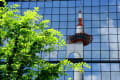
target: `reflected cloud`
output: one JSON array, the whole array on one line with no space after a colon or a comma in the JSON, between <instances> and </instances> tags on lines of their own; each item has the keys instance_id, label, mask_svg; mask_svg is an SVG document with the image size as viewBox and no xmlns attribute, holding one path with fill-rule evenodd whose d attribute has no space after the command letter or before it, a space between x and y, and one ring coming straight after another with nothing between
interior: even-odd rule
<instances>
[{"instance_id":1,"label":"reflected cloud","mask_svg":"<svg viewBox=\"0 0 120 80\"><path fill-rule=\"evenodd\" d=\"M120 35L117 35L120 34L119 32L120 30L120 28L116 28L114 25L114 21L113 20L109 18L109 20L107 17L106 25L103 25L102 29L101 27L100 29L100 33L102 37L102 40L103 38L105 42L108 42L110 49L111 50L112 50L110 53L110 58L116 58L114 59L120 58L120 54L119 50L120 48L120 44L117 43L120 41ZM119 53L119 57L118 55ZM104 35L104 36L103 37L103 35Z\"/></svg>"}]
</instances>

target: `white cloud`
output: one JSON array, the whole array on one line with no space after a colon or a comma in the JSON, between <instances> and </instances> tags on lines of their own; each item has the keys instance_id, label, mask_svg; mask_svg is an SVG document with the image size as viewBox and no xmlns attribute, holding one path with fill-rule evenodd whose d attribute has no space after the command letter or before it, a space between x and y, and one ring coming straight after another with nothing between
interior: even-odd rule
<instances>
[{"instance_id":1,"label":"white cloud","mask_svg":"<svg viewBox=\"0 0 120 80\"><path fill-rule=\"evenodd\" d=\"M91 75L93 76L89 75L87 76L85 76L84 80L101 80L95 75Z\"/></svg>"},{"instance_id":2,"label":"white cloud","mask_svg":"<svg viewBox=\"0 0 120 80\"><path fill-rule=\"evenodd\" d=\"M110 76L110 72L102 72L102 74L96 75L88 75L84 77L84 80L120 80L120 72L111 72L111 74ZM102 77L101 78L101 76L102 76Z\"/></svg>"},{"instance_id":3,"label":"white cloud","mask_svg":"<svg viewBox=\"0 0 120 80\"><path fill-rule=\"evenodd\" d=\"M119 59L120 57L120 52L118 52L120 48L120 44L116 43L120 41L120 35L116 35L119 34L120 34L119 30L120 32L120 28L116 28L114 25L114 21L111 19L107 19L106 25L102 25L104 26L100 29L101 36L102 34L102 39L104 39L104 41L109 43L110 49L110 50L114 50L110 53L112 59L113 58L118 58L118 53L119 55ZM103 35L104 35L104 36L103 37Z\"/></svg>"},{"instance_id":4,"label":"white cloud","mask_svg":"<svg viewBox=\"0 0 120 80\"><path fill-rule=\"evenodd\" d=\"M120 11L120 2L118 2L118 6L116 7L118 7L118 11Z\"/></svg>"},{"instance_id":5,"label":"white cloud","mask_svg":"<svg viewBox=\"0 0 120 80\"><path fill-rule=\"evenodd\" d=\"M44 60L50 60L51 58L51 60L55 59L53 60L57 59L57 51L54 51L50 52L46 52L42 54L43 56L41 57L46 59Z\"/></svg>"},{"instance_id":6,"label":"white cloud","mask_svg":"<svg viewBox=\"0 0 120 80\"><path fill-rule=\"evenodd\" d=\"M119 10L120 9L120 5L118 5Z\"/></svg>"}]
</instances>

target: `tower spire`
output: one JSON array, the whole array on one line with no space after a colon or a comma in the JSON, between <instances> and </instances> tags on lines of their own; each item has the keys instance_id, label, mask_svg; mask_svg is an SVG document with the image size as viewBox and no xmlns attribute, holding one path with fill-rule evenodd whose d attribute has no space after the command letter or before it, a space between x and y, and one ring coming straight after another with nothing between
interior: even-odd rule
<instances>
[{"instance_id":1,"label":"tower spire","mask_svg":"<svg viewBox=\"0 0 120 80\"><path fill-rule=\"evenodd\" d=\"M81 0L80 1L80 7L78 17L78 25L76 27L76 33L83 33L84 31L82 22L82 18L81 7Z\"/></svg>"},{"instance_id":2,"label":"tower spire","mask_svg":"<svg viewBox=\"0 0 120 80\"><path fill-rule=\"evenodd\" d=\"M78 20L79 20L78 26L83 26L82 22L82 18L81 9L79 12L79 16Z\"/></svg>"},{"instance_id":3,"label":"tower spire","mask_svg":"<svg viewBox=\"0 0 120 80\"><path fill-rule=\"evenodd\" d=\"M80 1L80 5L79 16L79 20L78 18L79 22L78 26L82 26L82 19L81 8L81 0Z\"/></svg>"}]
</instances>

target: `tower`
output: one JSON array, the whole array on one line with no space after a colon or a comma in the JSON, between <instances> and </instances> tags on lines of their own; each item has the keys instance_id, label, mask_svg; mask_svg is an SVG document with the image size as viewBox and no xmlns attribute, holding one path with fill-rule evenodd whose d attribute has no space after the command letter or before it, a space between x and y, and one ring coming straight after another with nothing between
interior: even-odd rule
<instances>
[{"instance_id":1,"label":"tower","mask_svg":"<svg viewBox=\"0 0 120 80\"><path fill-rule=\"evenodd\" d=\"M84 32L84 27L82 23L82 14L80 9L79 13L79 17L78 18L79 22L77 26L76 27L76 33L74 35L70 36L69 36L67 40L68 40L67 49L66 58L68 58L71 53L74 53L74 58L77 59L77 58L83 60L83 47L87 45L92 42L92 35L88 35L88 34ZM82 77L83 74L77 70L75 70L74 73L74 80L83 80Z\"/></svg>"}]
</instances>

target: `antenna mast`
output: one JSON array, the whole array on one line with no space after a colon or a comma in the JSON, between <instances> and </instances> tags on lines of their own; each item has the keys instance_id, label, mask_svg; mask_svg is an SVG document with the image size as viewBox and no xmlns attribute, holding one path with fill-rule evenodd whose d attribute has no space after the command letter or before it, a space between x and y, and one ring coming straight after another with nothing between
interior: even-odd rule
<instances>
[{"instance_id":1,"label":"antenna mast","mask_svg":"<svg viewBox=\"0 0 120 80\"><path fill-rule=\"evenodd\" d=\"M82 6L81 0L80 1L80 13L81 11L81 4Z\"/></svg>"}]
</instances>

